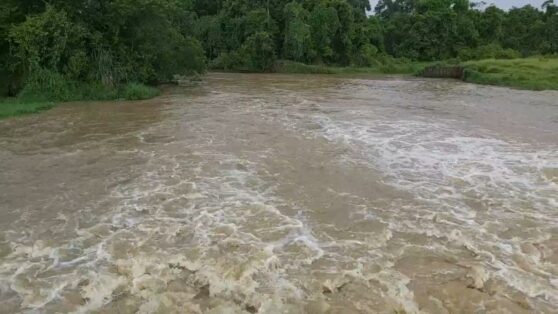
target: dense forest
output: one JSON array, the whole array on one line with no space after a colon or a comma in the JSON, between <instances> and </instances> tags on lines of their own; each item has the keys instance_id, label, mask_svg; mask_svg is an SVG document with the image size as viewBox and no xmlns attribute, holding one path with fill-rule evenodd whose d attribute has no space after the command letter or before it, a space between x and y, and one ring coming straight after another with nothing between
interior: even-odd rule
<instances>
[{"instance_id":1,"label":"dense forest","mask_svg":"<svg viewBox=\"0 0 558 314\"><path fill-rule=\"evenodd\" d=\"M271 71L277 60L290 60L302 63L368 67L394 62L443 60L452 59L466 60L488 58L505 58L558 53L558 7L550 0L540 8L529 6L505 11L493 6L486 7L467 0L381 0L375 8L371 8L367 0L40 0L3 0L0 4L0 80L3 94L20 92L25 86L59 88L56 82L86 82L109 86L130 82L157 83L171 80L175 74L203 73L207 67L230 70Z\"/></svg>"}]
</instances>

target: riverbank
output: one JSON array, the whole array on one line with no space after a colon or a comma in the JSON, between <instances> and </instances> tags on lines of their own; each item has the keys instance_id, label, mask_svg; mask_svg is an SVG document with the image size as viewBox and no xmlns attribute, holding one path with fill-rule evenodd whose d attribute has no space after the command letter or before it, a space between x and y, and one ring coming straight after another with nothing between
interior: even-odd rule
<instances>
[{"instance_id":1,"label":"riverbank","mask_svg":"<svg viewBox=\"0 0 558 314\"><path fill-rule=\"evenodd\" d=\"M458 65L465 67L464 81L477 84L500 86L530 90L558 90L558 58L538 57L529 58L502 60L491 59L465 62ZM153 98L159 95L160 91L156 88L140 84L132 83L118 88L100 88L99 86L83 84L61 90L50 88L43 91L39 90L25 91L18 97L14 98L0 99L0 118L11 117L40 112L52 108L58 103L70 101L105 100L123 99L130 100L140 100ZM380 75L384 74L417 75L425 68L434 62L395 62L374 67L340 67L320 65L311 65L289 61L278 61L273 68L273 73L294 74L362 75Z\"/></svg>"},{"instance_id":2,"label":"riverbank","mask_svg":"<svg viewBox=\"0 0 558 314\"><path fill-rule=\"evenodd\" d=\"M41 112L50 109L54 107L54 103L50 102L41 102L23 101L18 99L12 98L0 100L0 119L5 118L23 115Z\"/></svg>"},{"instance_id":3,"label":"riverbank","mask_svg":"<svg viewBox=\"0 0 558 314\"><path fill-rule=\"evenodd\" d=\"M477 84L498 86L537 91L544 90L558 90L558 58L544 57L534 57L530 58L510 59L490 59L464 62L459 64L451 64L460 66L465 69L464 81ZM374 67L337 67L317 65L310 65L287 61L279 61L274 68L274 73L329 74L345 75L386 74L419 75L427 67L436 64L444 66L446 62L408 62L396 63Z\"/></svg>"},{"instance_id":4,"label":"riverbank","mask_svg":"<svg viewBox=\"0 0 558 314\"><path fill-rule=\"evenodd\" d=\"M289 61L280 61L275 64L273 71L274 73L303 74L340 74L344 75L359 74L406 74L411 75L419 72L427 66L433 63L431 62L406 62L396 63L396 62L384 65L379 65L375 67L340 67L321 65L311 65Z\"/></svg>"},{"instance_id":5,"label":"riverbank","mask_svg":"<svg viewBox=\"0 0 558 314\"><path fill-rule=\"evenodd\" d=\"M5 118L37 113L53 108L57 104L72 101L114 100L118 99L133 100L143 100L153 98L161 94L158 88L136 83L130 83L123 86L110 88L100 86L93 84L81 84L59 89L49 89L49 91L34 90L24 89L18 97L0 99L0 119Z\"/></svg>"},{"instance_id":6,"label":"riverbank","mask_svg":"<svg viewBox=\"0 0 558 314\"><path fill-rule=\"evenodd\" d=\"M530 90L558 90L558 58L542 57L503 60L498 60L492 59L466 62L462 64L465 68L464 81L479 84L501 86Z\"/></svg>"}]
</instances>

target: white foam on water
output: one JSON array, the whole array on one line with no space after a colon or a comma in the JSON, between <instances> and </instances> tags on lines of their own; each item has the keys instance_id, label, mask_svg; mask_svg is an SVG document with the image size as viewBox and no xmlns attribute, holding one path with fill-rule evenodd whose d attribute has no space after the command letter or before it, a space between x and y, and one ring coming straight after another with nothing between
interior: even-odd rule
<instances>
[{"instance_id":1,"label":"white foam on water","mask_svg":"<svg viewBox=\"0 0 558 314\"><path fill-rule=\"evenodd\" d=\"M551 306L558 303L558 269L548 259L554 247L546 247L557 227L557 150L503 140L485 131L468 129L451 120L389 119L362 107L331 108L281 89L278 95L255 97L223 92L205 100L203 111L186 112L182 98L173 118L188 114L211 122L198 124L171 119L136 132L105 141L123 143L134 141L133 150L119 152L122 158L132 156L141 162L106 178L106 196L80 205L76 212L61 209L56 224L36 224L37 229L5 231L2 235L11 248L0 264L0 301L9 301L15 311L76 313L105 312L169 313L173 312L198 313L315 313L347 311L376 312L380 310L419 313L424 309L414 273L437 268L420 254L439 260L466 252L472 264L456 262L434 274L452 277L462 273L476 292L490 289L494 281L504 281L510 289ZM343 165L362 164L382 173L384 182L412 196L394 200L387 208L369 208L366 196L337 191L324 183L324 194L332 200L351 200L346 214L359 230L341 229L331 217L289 202L278 185L277 177L257 162L273 157L275 147L269 148L276 138L268 137L278 126L280 134L318 142ZM244 156L226 142L238 134L270 141L260 144ZM454 310L441 294L428 298L440 308ZM393 85L406 86L408 82L396 81L382 87L388 93ZM418 276L421 286L440 281ZM24 211L20 222L34 216ZM56 236L57 241L49 241L47 230ZM506 300L514 298L507 291L501 292ZM273 127L260 129L263 120ZM466 284L455 290L459 293L467 290ZM253 125L240 125L239 121L252 121ZM37 241L37 234L44 235L44 241ZM235 121L235 115L249 117ZM406 257L411 265L404 266Z\"/></svg>"},{"instance_id":2,"label":"white foam on water","mask_svg":"<svg viewBox=\"0 0 558 314\"><path fill-rule=\"evenodd\" d=\"M365 164L384 174L384 182L407 192L424 205L397 208L390 228L404 232L414 232L445 239L487 258L486 262L495 272L486 276L496 275L510 286L533 298L540 298L551 304L558 304L558 291L551 283L552 278L558 276L556 267L535 258L527 258L531 270L519 269L513 256L525 256L520 247L525 243L542 243L549 240L558 226L558 184L546 175L550 169L558 169L558 148L504 141L480 130L467 131L458 121L388 120L366 117L368 113L355 111L350 117L341 118L318 114L313 116L313 120L322 126L313 133L330 141L352 148L339 159L343 162ZM486 228L487 223L497 226L502 232L492 232ZM424 218L432 218L435 223L424 224Z\"/></svg>"},{"instance_id":3,"label":"white foam on water","mask_svg":"<svg viewBox=\"0 0 558 314\"><path fill-rule=\"evenodd\" d=\"M157 155L146 151L150 161L145 167L143 175L130 184L120 185L113 189L106 201L114 207L104 216L95 218L96 223L90 227L76 229L74 238L51 248L39 241L30 246L23 241L12 241L12 251L0 266L0 279L23 299L22 308L36 310L56 309L68 293L78 293L78 301L65 307L66 311L84 313L114 307L119 298L125 298L129 308L138 307L139 312L150 313L184 307L197 311L209 300L213 309L239 307L270 308L289 300L289 306L301 305L305 295L298 284L286 275L287 270L310 264L324 254L311 231L302 220L282 214L278 207L286 204L274 195L272 186L261 178L253 164L234 156L198 151L197 162L188 161L180 156ZM44 285L26 284L36 276L50 270L54 276L44 278ZM74 259L60 258L57 253L74 249L80 251ZM181 302L175 301L173 293L182 293ZM79 219L80 213L75 217L64 216L65 220Z\"/></svg>"}]
</instances>

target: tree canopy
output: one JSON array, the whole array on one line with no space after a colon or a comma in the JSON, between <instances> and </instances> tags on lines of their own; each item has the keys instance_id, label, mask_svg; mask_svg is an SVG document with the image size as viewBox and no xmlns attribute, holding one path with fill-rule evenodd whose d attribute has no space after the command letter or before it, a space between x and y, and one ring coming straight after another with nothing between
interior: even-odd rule
<instances>
[{"instance_id":1,"label":"tree canopy","mask_svg":"<svg viewBox=\"0 0 558 314\"><path fill-rule=\"evenodd\" d=\"M558 9L553 0L547 0L541 9L528 6L505 11L493 6L483 8L480 4L464 0L380 0L376 8L370 8L369 0L48 0L4 0L0 5L0 83L21 86L36 73L52 72L71 80L100 82L108 85L131 81L135 82L152 83L169 80L173 75L204 71L207 66L224 69L242 69L256 71L271 71L276 58L316 64L372 66L393 58L427 61L455 58L465 59L502 58L558 53ZM373 10L375 14L367 17L366 10Z\"/></svg>"}]
</instances>

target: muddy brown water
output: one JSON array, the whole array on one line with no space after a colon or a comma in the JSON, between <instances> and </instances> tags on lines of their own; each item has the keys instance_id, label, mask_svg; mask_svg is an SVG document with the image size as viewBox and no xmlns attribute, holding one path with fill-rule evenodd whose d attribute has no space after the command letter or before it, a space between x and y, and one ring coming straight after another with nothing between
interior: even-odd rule
<instances>
[{"instance_id":1,"label":"muddy brown water","mask_svg":"<svg viewBox=\"0 0 558 314\"><path fill-rule=\"evenodd\" d=\"M331 76L210 74L199 87L171 88L161 97L150 101L68 104L38 115L0 121L0 313L402 313L557 313L558 304L558 93L522 91L465 84L457 81L397 78L347 78Z\"/></svg>"}]
</instances>

